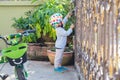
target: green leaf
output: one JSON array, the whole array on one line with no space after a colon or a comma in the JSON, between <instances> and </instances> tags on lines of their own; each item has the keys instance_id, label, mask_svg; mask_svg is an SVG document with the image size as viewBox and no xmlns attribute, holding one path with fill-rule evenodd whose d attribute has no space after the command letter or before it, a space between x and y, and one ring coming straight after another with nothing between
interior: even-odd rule
<instances>
[{"instance_id":1,"label":"green leaf","mask_svg":"<svg viewBox=\"0 0 120 80\"><path fill-rule=\"evenodd\" d=\"M41 36L41 27L39 23L37 23L36 26L36 32L37 38L40 38Z\"/></svg>"}]
</instances>

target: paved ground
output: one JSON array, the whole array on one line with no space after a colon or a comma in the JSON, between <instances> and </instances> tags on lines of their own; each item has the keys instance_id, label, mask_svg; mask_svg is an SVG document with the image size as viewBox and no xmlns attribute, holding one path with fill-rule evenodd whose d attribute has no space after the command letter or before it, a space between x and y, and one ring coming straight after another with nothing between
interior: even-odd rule
<instances>
[{"instance_id":1,"label":"paved ground","mask_svg":"<svg viewBox=\"0 0 120 80\"><path fill-rule=\"evenodd\" d=\"M53 68L53 64L52 66L49 62L41 61L28 61L25 65L26 68L29 74L28 80L78 80L77 77L75 70L73 66L65 66L68 67L70 70L69 71L64 73L60 73L54 72ZM3 71L0 71L0 73L4 74L7 73L10 75L6 80L15 80L14 72L13 67L12 67L7 63L2 70ZM2 65L0 65L0 70L2 68Z\"/></svg>"}]
</instances>

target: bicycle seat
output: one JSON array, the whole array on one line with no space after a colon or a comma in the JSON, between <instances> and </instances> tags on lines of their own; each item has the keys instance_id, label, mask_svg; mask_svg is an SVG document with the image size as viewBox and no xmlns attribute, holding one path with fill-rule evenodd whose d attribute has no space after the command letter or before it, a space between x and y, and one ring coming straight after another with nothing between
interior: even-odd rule
<instances>
[{"instance_id":1,"label":"bicycle seat","mask_svg":"<svg viewBox=\"0 0 120 80\"><path fill-rule=\"evenodd\" d=\"M8 57L14 59L16 59L24 55L27 50L27 44L26 43L22 43L14 46L11 46L2 50L1 52L3 56Z\"/></svg>"}]
</instances>

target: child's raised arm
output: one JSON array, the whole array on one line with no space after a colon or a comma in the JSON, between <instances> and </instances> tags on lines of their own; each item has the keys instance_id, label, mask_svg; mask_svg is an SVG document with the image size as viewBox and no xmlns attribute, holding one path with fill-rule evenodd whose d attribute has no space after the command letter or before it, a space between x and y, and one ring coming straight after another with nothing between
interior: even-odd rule
<instances>
[{"instance_id":1,"label":"child's raised arm","mask_svg":"<svg viewBox=\"0 0 120 80\"><path fill-rule=\"evenodd\" d=\"M67 22L69 17L70 18L72 14L72 12L69 12L65 17L63 20L63 23L64 27Z\"/></svg>"}]
</instances>

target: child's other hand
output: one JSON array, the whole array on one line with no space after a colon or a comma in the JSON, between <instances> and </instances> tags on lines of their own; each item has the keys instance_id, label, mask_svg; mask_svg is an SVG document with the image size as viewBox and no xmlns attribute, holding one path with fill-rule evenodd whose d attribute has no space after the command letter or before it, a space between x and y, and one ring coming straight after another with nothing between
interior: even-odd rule
<instances>
[{"instance_id":1,"label":"child's other hand","mask_svg":"<svg viewBox=\"0 0 120 80\"><path fill-rule=\"evenodd\" d=\"M70 28L73 29L75 27L74 24L71 24Z\"/></svg>"}]
</instances>

